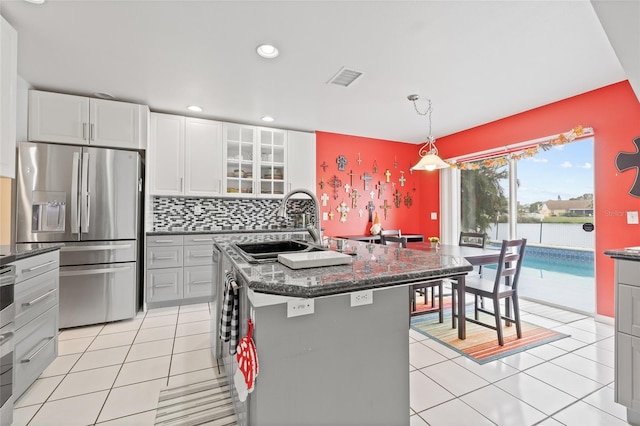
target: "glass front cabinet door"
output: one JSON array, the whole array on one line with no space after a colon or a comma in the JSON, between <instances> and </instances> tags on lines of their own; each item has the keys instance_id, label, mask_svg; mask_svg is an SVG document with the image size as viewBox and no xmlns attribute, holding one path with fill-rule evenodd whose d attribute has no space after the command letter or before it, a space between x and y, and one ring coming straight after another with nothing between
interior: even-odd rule
<instances>
[{"instance_id":1,"label":"glass front cabinet door","mask_svg":"<svg viewBox=\"0 0 640 426\"><path fill-rule=\"evenodd\" d=\"M286 131L283 130L225 123L224 128L225 180L224 189L226 195L243 196L262 196L267 197L285 194L286 170Z\"/></svg>"}]
</instances>

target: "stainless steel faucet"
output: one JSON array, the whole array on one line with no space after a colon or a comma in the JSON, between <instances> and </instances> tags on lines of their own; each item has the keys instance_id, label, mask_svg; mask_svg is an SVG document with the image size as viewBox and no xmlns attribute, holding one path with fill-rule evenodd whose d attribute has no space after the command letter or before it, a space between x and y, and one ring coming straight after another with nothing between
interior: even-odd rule
<instances>
[{"instance_id":1,"label":"stainless steel faucet","mask_svg":"<svg viewBox=\"0 0 640 426\"><path fill-rule=\"evenodd\" d=\"M313 192L303 188L294 189L285 195L276 213L277 216L287 220L287 214L286 203L293 194L302 193L307 195L314 201L314 219L313 223L309 223L306 228L313 239L314 243L318 244L322 244L322 238L320 224L320 209L319 200Z\"/></svg>"}]
</instances>

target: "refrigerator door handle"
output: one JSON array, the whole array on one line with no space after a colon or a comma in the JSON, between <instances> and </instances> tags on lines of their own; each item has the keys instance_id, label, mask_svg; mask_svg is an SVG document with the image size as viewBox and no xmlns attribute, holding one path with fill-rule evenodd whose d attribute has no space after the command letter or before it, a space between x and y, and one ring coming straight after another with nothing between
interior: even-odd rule
<instances>
[{"instance_id":1,"label":"refrigerator door handle","mask_svg":"<svg viewBox=\"0 0 640 426\"><path fill-rule=\"evenodd\" d=\"M71 202L71 233L78 233L79 231L78 219L79 214L78 203L78 191L79 169L80 164L79 161L80 152L74 152L73 155L72 171Z\"/></svg>"},{"instance_id":2,"label":"refrigerator door handle","mask_svg":"<svg viewBox=\"0 0 640 426\"><path fill-rule=\"evenodd\" d=\"M89 233L90 205L89 180L89 153L83 153L82 176L82 182L81 195L82 199L81 212L81 224L83 233Z\"/></svg>"},{"instance_id":3,"label":"refrigerator door handle","mask_svg":"<svg viewBox=\"0 0 640 426\"><path fill-rule=\"evenodd\" d=\"M93 275L105 274L109 274L131 270L131 266L125 266L123 267L116 267L96 269L79 270L63 271L58 272L60 277L74 276Z\"/></svg>"}]
</instances>

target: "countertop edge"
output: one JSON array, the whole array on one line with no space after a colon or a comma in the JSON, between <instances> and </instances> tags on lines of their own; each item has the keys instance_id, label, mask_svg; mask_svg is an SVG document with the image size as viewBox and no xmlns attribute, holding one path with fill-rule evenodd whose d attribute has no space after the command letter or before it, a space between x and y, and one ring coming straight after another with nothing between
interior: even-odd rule
<instances>
[{"instance_id":1,"label":"countertop edge","mask_svg":"<svg viewBox=\"0 0 640 426\"><path fill-rule=\"evenodd\" d=\"M23 259L53 251L58 250L64 246L64 243L28 243L26 244L18 244L6 246L0 246L2 253L8 253L0 257L0 266L2 266Z\"/></svg>"},{"instance_id":2,"label":"countertop edge","mask_svg":"<svg viewBox=\"0 0 640 426\"><path fill-rule=\"evenodd\" d=\"M621 259L633 261L640 261L640 251L630 250L622 248L619 249L614 249L604 250L604 254L611 257L615 259Z\"/></svg>"},{"instance_id":3,"label":"countertop edge","mask_svg":"<svg viewBox=\"0 0 640 426\"><path fill-rule=\"evenodd\" d=\"M232 234L251 234L262 233L260 234L269 233L294 233L307 232L306 228L278 228L274 229L227 229L205 230L185 230L181 229L157 231L146 231L145 234L147 236L180 235L205 234L219 235Z\"/></svg>"}]
</instances>

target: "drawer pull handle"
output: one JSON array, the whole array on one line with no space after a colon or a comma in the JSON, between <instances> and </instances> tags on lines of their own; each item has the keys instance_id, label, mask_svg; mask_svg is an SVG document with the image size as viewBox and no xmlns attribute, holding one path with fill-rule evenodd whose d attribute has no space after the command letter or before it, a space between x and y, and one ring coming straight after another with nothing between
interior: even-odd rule
<instances>
[{"instance_id":1,"label":"drawer pull handle","mask_svg":"<svg viewBox=\"0 0 640 426\"><path fill-rule=\"evenodd\" d=\"M211 238L194 238L193 241L196 242L203 242L208 241L206 242L211 241L212 243L213 239Z\"/></svg>"},{"instance_id":2,"label":"drawer pull handle","mask_svg":"<svg viewBox=\"0 0 640 426\"><path fill-rule=\"evenodd\" d=\"M27 269L23 269L22 272L23 273L28 273L56 263L58 262L56 260L52 260L44 263Z\"/></svg>"},{"instance_id":3,"label":"drawer pull handle","mask_svg":"<svg viewBox=\"0 0 640 426\"><path fill-rule=\"evenodd\" d=\"M153 258L156 260L175 260L175 257L173 256L155 256L154 254Z\"/></svg>"},{"instance_id":4,"label":"drawer pull handle","mask_svg":"<svg viewBox=\"0 0 640 426\"><path fill-rule=\"evenodd\" d=\"M173 240L169 240L163 239L165 240L155 240L155 243L170 243L174 242Z\"/></svg>"},{"instance_id":5,"label":"drawer pull handle","mask_svg":"<svg viewBox=\"0 0 640 426\"><path fill-rule=\"evenodd\" d=\"M55 336L51 337L48 337L41 340L42 341L46 341L43 345L30 356L21 360L21 363L28 363L32 361L48 344L50 342L54 339L55 339Z\"/></svg>"},{"instance_id":6,"label":"drawer pull handle","mask_svg":"<svg viewBox=\"0 0 640 426\"><path fill-rule=\"evenodd\" d=\"M213 281L202 280L200 281L195 281L191 282L191 284L196 285L207 284L211 284L212 282Z\"/></svg>"},{"instance_id":7,"label":"drawer pull handle","mask_svg":"<svg viewBox=\"0 0 640 426\"><path fill-rule=\"evenodd\" d=\"M128 249L133 246L130 244L120 244L118 245L104 245L82 246L72 246L62 247L60 251L69 252L81 251L94 250L111 250Z\"/></svg>"},{"instance_id":8,"label":"drawer pull handle","mask_svg":"<svg viewBox=\"0 0 640 426\"><path fill-rule=\"evenodd\" d=\"M11 332L7 332L9 333L1 334L0 337L0 342L2 342L7 339L9 339L15 334Z\"/></svg>"},{"instance_id":9,"label":"drawer pull handle","mask_svg":"<svg viewBox=\"0 0 640 426\"><path fill-rule=\"evenodd\" d=\"M56 289L50 289L49 291L33 300L29 302L25 303L22 304L23 307L30 306L31 306L43 300L56 291Z\"/></svg>"},{"instance_id":10,"label":"drawer pull handle","mask_svg":"<svg viewBox=\"0 0 640 426\"><path fill-rule=\"evenodd\" d=\"M190 257L195 258L205 258L212 257L213 255L213 253L209 253L205 254L191 254Z\"/></svg>"},{"instance_id":11,"label":"drawer pull handle","mask_svg":"<svg viewBox=\"0 0 640 426\"><path fill-rule=\"evenodd\" d=\"M154 285L154 288L163 288L174 287L174 284L164 284L160 285Z\"/></svg>"},{"instance_id":12,"label":"drawer pull handle","mask_svg":"<svg viewBox=\"0 0 640 426\"><path fill-rule=\"evenodd\" d=\"M123 267L117 267L96 269L80 270L75 270L67 271L61 270L59 273L60 276L80 276L87 275L108 274L120 272L132 270L130 269L133 267L125 266Z\"/></svg>"}]
</instances>

